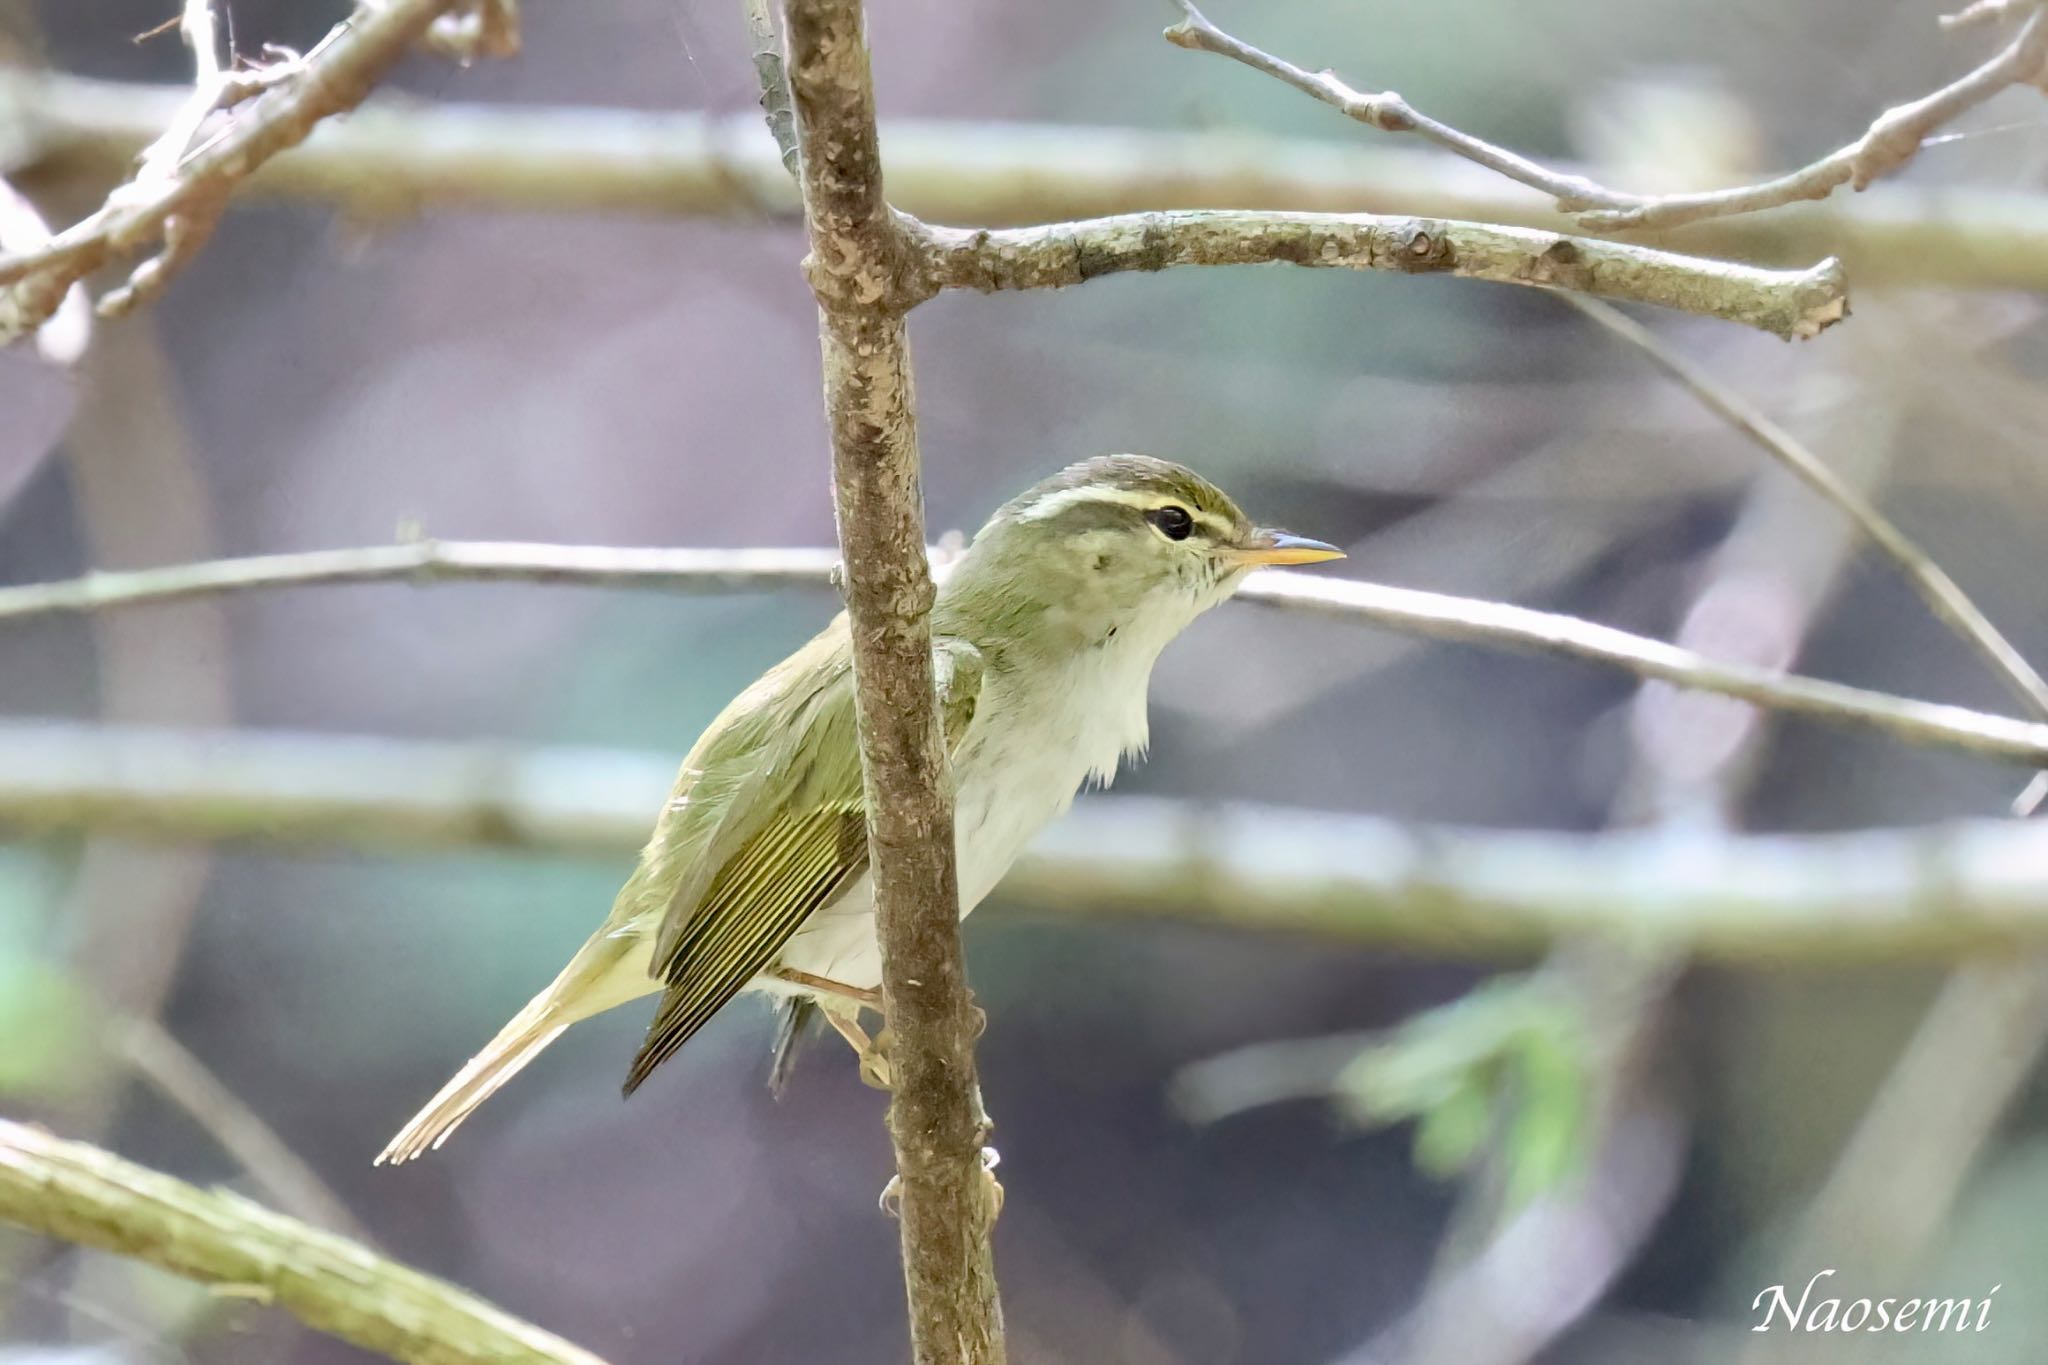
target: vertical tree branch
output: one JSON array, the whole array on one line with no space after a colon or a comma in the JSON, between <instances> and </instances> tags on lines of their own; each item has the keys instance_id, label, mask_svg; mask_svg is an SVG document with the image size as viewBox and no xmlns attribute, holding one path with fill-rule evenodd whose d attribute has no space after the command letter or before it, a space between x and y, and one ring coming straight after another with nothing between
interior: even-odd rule
<instances>
[{"instance_id":1,"label":"vertical tree branch","mask_svg":"<svg viewBox=\"0 0 2048 1365\"><path fill-rule=\"evenodd\" d=\"M935 702L928 615L935 593L925 549L905 312L917 295L904 285L915 259L883 197L872 87L859 0L788 0L785 23L810 253L804 266L820 305L825 394L832 439L836 506L852 632L871 862L895 1085L888 1117L900 1179L902 1236L913 1354L921 1365L1001 1362L1005 1352L990 1240L995 1201L980 1158L988 1127L980 1102L973 1055L976 1026L960 949L951 787Z\"/></svg>"}]
</instances>

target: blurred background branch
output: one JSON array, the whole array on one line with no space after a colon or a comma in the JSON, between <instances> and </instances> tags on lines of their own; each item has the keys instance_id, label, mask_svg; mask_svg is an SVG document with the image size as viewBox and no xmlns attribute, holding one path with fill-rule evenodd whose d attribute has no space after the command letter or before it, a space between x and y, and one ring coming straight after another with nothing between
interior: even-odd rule
<instances>
[{"instance_id":1,"label":"blurred background branch","mask_svg":"<svg viewBox=\"0 0 2048 1365\"><path fill-rule=\"evenodd\" d=\"M2000 821L1960 822L1941 829L1741 837L1688 829L1584 835L1456 829L1260 805L1099 797L1032 847L1003 886L1006 899L1069 915L1156 918L1375 943L1484 959L1522 955L1562 936L1599 931L1641 948L1684 949L1718 961L1938 960L1995 952L2048 938L2048 830ZM673 777L673 758L624 752L235 731L205 732L13 722L0 726L0 826L31 836L107 830L138 839L205 840L396 853L483 847L611 858L636 850Z\"/></svg>"},{"instance_id":2,"label":"blurred background branch","mask_svg":"<svg viewBox=\"0 0 2048 1365\"><path fill-rule=\"evenodd\" d=\"M1412 215L1567 232L1573 224L1541 195L1430 152L1223 131L1196 133L1036 124L893 120L884 122L883 145L892 203L923 219L1015 224L1170 210L1235 209ZM796 215L797 193L758 115L573 108L422 105L388 94L329 124L250 175L250 195L331 201L365 222L406 217L440 205L754 219ZM1837 255L1858 284L1914 283L1973 288L2048 288L2048 220L2037 192L1965 188L1941 190L1881 182L1857 198L1622 237L1691 253L1779 264ZM175 89L0 68L0 170L34 185L116 176L174 115L184 95Z\"/></svg>"}]
</instances>

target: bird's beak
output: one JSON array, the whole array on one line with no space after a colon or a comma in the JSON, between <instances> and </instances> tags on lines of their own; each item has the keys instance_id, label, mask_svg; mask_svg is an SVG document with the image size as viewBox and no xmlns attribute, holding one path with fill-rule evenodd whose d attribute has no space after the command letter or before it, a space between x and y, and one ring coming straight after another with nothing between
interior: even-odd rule
<instances>
[{"instance_id":1,"label":"bird's beak","mask_svg":"<svg viewBox=\"0 0 2048 1365\"><path fill-rule=\"evenodd\" d=\"M1227 552L1240 565L1251 567L1300 565L1345 558L1345 552L1330 544L1270 528L1259 528L1243 544Z\"/></svg>"}]
</instances>

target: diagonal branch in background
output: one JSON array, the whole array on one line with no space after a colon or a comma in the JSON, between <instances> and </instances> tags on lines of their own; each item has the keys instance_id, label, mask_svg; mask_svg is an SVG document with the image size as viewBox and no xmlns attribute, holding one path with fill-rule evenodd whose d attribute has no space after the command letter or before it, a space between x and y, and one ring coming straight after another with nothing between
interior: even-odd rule
<instances>
[{"instance_id":1,"label":"diagonal branch in background","mask_svg":"<svg viewBox=\"0 0 2048 1365\"><path fill-rule=\"evenodd\" d=\"M1177 267L1285 263L1310 267L1381 270L1413 275L1447 274L1646 303L1748 325L1787 339L1807 339L1846 316L1847 296L1841 265L1831 258L1803 271L1777 271L1674 254L1638 246L1479 223L1379 216L1210 210L1147 213L1029 228L996 230L909 226L924 255L929 288L963 288L989 292L1076 285L1106 274Z\"/></svg>"},{"instance_id":2,"label":"diagonal branch in background","mask_svg":"<svg viewBox=\"0 0 2048 1365\"><path fill-rule=\"evenodd\" d=\"M825 402L853 657L871 885L881 961L883 1011L893 1038L888 1123L893 1145L912 1355L918 1365L1002 1365L1006 1353L991 1241L997 1195L982 1159L990 1126L981 1101L973 1049L980 1027L968 988L961 944L952 790L935 689L929 614L936 595L926 549L910 356L905 315L914 302L901 285L916 253L884 196L862 0L787 0L784 17L809 253L803 265L819 306Z\"/></svg>"},{"instance_id":3,"label":"diagonal branch in background","mask_svg":"<svg viewBox=\"0 0 2048 1365\"><path fill-rule=\"evenodd\" d=\"M30 330L52 313L68 289L94 271L160 240L162 251L135 269L128 284L102 299L102 312L118 312L155 294L204 239L231 194L252 171L274 155L304 140L318 123L361 102L375 82L459 0L382 0L361 6L306 55L239 89L250 98L221 132L188 153L182 147L198 133L198 123L237 86L202 57L199 88L148 156L140 174L111 193L103 207L36 250L0 258L0 282L15 298L21 330ZM206 10L203 0L188 0L185 12L188 36L211 38L210 18L195 24L193 9Z\"/></svg>"},{"instance_id":4,"label":"diagonal branch in background","mask_svg":"<svg viewBox=\"0 0 2048 1365\"><path fill-rule=\"evenodd\" d=\"M35 1128L0 1118L0 1221L77 1244L139 1259L233 1295L277 1304L320 1332L417 1365L461 1365L484 1360L510 1365L604 1365L599 1358L437 1279L386 1260L354 1243L225 1192L208 1192L88 1145L59 1139Z\"/></svg>"},{"instance_id":5,"label":"diagonal branch in background","mask_svg":"<svg viewBox=\"0 0 2048 1365\"><path fill-rule=\"evenodd\" d=\"M1514 959L1576 934L1730 963L1842 965L2008 955L2016 945L2048 944L2048 825L2002 820L1824 835L1766 836L1680 830L1583 834L1420 827L1372 817L1248 804L1099 796L1037 839L1001 886L1002 905L1094 922L1112 915L1399 948L1456 959ZM204 840L390 855L469 849L628 859L646 840L647 813L665 799L674 775L673 755L257 731L208 732L0 721L0 827L21 838L105 831L139 839Z\"/></svg>"},{"instance_id":6,"label":"diagonal branch in background","mask_svg":"<svg viewBox=\"0 0 2048 1365\"><path fill-rule=\"evenodd\" d=\"M1559 232L1573 226L1540 195L1465 164L1395 143L1267 138L1239 131L1197 133L1066 125L890 120L881 125L892 202L926 221L1034 223L1180 209L1249 209L1461 219ZM799 213L798 194L757 116L534 106L421 105L375 96L345 119L323 122L305 142L265 162L245 183L248 196L314 198L371 224L443 205L550 212L631 213L750 221ZM1933 192L1883 181L1853 200L1831 199L1766 215L1709 220L1673 233L1630 234L1631 239L1726 258L1785 264L1838 254L1857 282L2048 290L2048 214L2035 194L1956 186ZM0 169L48 183L117 176L176 114L184 91L0 68Z\"/></svg>"},{"instance_id":7,"label":"diagonal branch in background","mask_svg":"<svg viewBox=\"0 0 2048 1365\"><path fill-rule=\"evenodd\" d=\"M250 1106L152 1016L116 1016L106 1021L103 1038L107 1050L184 1114L242 1166L259 1189L291 1217L368 1244L370 1238L342 1201L296 1151Z\"/></svg>"},{"instance_id":8,"label":"diagonal branch in background","mask_svg":"<svg viewBox=\"0 0 2048 1365\"><path fill-rule=\"evenodd\" d=\"M1663 343L1647 329L1607 305L1563 293L1562 298L1593 321L1635 347L1658 368L1690 391L1703 405L1757 445L1839 511L1890 560L1939 621L1970 645L2014 695L2039 717L2048 718L2048 684L1962 588L1862 492L1744 398Z\"/></svg>"},{"instance_id":9,"label":"diagonal branch in background","mask_svg":"<svg viewBox=\"0 0 2048 1365\"><path fill-rule=\"evenodd\" d=\"M1387 1357L1397 1341L1403 1365L1516 1365L1536 1357L1592 1310L1639 1254L1677 1192L1688 1128L1681 1092L1670 1088L1664 1038L1669 999L1688 961L1682 950L1606 936L1558 944L1534 975L1506 989L1579 1023L1560 1036L1576 1039L1585 1073L1587 1163L1523 1207L1502 1207L1501 1196L1532 1148L1515 1135L1535 1097L1509 1089L1501 1144L1484 1178L1468 1181L1430 1287L1403 1321L1340 1365ZM1792 458L1826 475L1822 505L1809 495L1810 481L1779 480L1768 467L1756 470L1727 536L1700 567L1700 583L1678 625L1679 642L1715 653L1737 650L1752 662L1790 664L1857 549L1855 516L1837 517L1833 488L1859 502L1890 462L1900 423L1897 405L1879 399L1842 416L1828 433L1843 468L1839 474L1802 446L1787 446ZM1772 717L1754 708L1715 706L1665 688L1644 687L1629 704L1630 763L1609 809L1609 827L1660 826L1670 831L1729 836L1758 772ZM1452 1005L1448 1011L1502 1009L1504 994ZM1438 1013L1409 1026L1408 1034L1437 1026ZM1848 354L1871 340L1859 330ZM1615 310L1595 305L1600 320Z\"/></svg>"},{"instance_id":10,"label":"diagonal branch in background","mask_svg":"<svg viewBox=\"0 0 2048 1365\"><path fill-rule=\"evenodd\" d=\"M1183 18L1164 33L1175 45L1228 57L1290 86L1377 130L1414 134L1501 175L1552 197L1562 211L1578 214L1582 226L1592 230L1663 229L1714 217L1741 214L1827 196L1845 182L1858 190L1905 165L1931 133L2008 87L2038 82L2048 71L2048 17L2035 2L2013 41L1997 55L1949 85L1922 98L1886 111L1855 141L1794 172L1758 184L1698 193L1648 196L1610 190L1585 177L1556 171L1420 113L1393 91L1365 94L1326 71L1310 72L1241 40L1212 24L1190 0L1173 0Z\"/></svg>"},{"instance_id":11,"label":"diagonal branch in background","mask_svg":"<svg viewBox=\"0 0 2048 1365\"><path fill-rule=\"evenodd\" d=\"M1694 651L1572 617L1507 604L1374 583L1268 570L1245 583L1236 599L1442 640L1560 655L1837 724L1876 730L1910 742L1946 747L2037 767L2048 766L2048 726L1703 656ZM235 591L330 583L488 581L718 591L835 583L836 556L824 550L737 550L639 549L428 540L395 546L253 557L0 588L0 623L65 612L94 612Z\"/></svg>"}]
</instances>

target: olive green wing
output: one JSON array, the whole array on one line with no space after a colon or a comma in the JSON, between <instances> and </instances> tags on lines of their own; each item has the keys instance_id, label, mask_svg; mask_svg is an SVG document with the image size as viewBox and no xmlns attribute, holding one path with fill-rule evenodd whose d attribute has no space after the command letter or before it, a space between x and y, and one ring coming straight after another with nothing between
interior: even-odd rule
<instances>
[{"instance_id":1,"label":"olive green wing","mask_svg":"<svg viewBox=\"0 0 2048 1365\"><path fill-rule=\"evenodd\" d=\"M628 1094L772 961L809 915L833 903L860 879L868 864L850 665L845 665L844 629L828 676L806 675L818 684L778 696L783 721L746 741L708 750L691 794L701 810L707 784L723 797L716 821L678 841L704 850L694 876L674 877L650 970L667 984L663 1000L625 1083ZM955 748L973 719L983 663L971 643L944 637L934 643L934 666L949 750Z\"/></svg>"}]
</instances>

